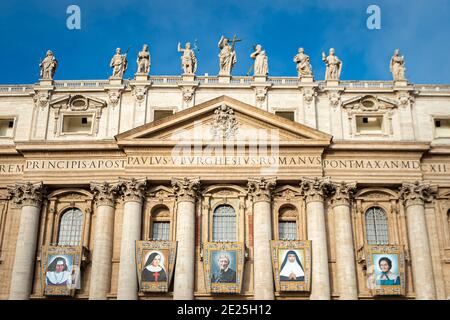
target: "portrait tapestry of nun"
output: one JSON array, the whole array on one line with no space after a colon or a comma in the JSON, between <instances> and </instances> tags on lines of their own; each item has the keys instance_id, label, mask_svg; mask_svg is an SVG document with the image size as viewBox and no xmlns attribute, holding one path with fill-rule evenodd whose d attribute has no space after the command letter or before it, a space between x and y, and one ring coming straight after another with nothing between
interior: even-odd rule
<instances>
[{"instance_id":1,"label":"portrait tapestry of nun","mask_svg":"<svg viewBox=\"0 0 450 320\"><path fill-rule=\"evenodd\" d=\"M286 254L280 268L280 281L304 281L305 274L304 269L300 260L297 254L294 250L289 250Z\"/></svg>"},{"instance_id":2,"label":"portrait tapestry of nun","mask_svg":"<svg viewBox=\"0 0 450 320\"><path fill-rule=\"evenodd\" d=\"M63 257L59 256L54 258L52 262L48 266L46 274L46 281L47 285L59 286L72 285L72 279L71 272L68 267L66 259Z\"/></svg>"},{"instance_id":3,"label":"portrait tapestry of nun","mask_svg":"<svg viewBox=\"0 0 450 320\"><path fill-rule=\"evenodd\" d=\"M166 270L164 266L164 256L161 252L157 251L152 251L149 255L144 267L141 273L141 282L162 282L167 281L167 274Z\"/></svg>"}]
</instances>

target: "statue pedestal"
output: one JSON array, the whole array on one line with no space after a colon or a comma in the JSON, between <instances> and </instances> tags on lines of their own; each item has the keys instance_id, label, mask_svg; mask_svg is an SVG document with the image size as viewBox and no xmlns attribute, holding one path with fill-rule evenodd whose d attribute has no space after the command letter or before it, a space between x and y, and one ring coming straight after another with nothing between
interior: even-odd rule
<instances>
[{"instance_id":1,"label":"statue pedestal","mask_svg":"<svg viewBox=\"0 0 450 320\"><path fill-rule=\"evenodd\" d=\"M327 80L326 82L326 86L331 87L338 87L339 85L339 80Z\"/></svg>"},{"instance_id":2,"label":"statue pedestal","mask_svg":"<svg viewBox=\"0 0 450 320\"><path fill-rule=\"evenodd\" d=\"M39 85L42 86L46 87L53 86L53 79L39 79Z\"/></svg>"},{"instance_id":3,"label":"statue pedestal","mask_svg":"<svg viewBox=\"0 0 450 320\"><path fill-rule=\"evenodd\" d=\"M394 85L395 87L399 87L399 86L401 87L408 86L408 84L407 80L396 80L395 82L394 80Z\"/></svg>"},{"instance_id":4,"label":"statue pedestal","mask_svg":"<svg viewBox=\"0 0 450 320\"><path fill-rule=\"evenodd\" d=\"M148 74L144 73L136 73L135 76L135 80L138 81L148 81L149 77Z\"/></svg>"},{"instance_id":5,"label":"statue pedestal","mask_svg":"<svg viewBox=\"0 0 450 320\"><path fill-rule=\"evenodd\" d=\"M254 76L253 79L254 82L263 83L267 81L267 76L257 75L259 76Z\"/></svg>"},{"instance_id":6,"label":"statue pedestal","mask_svg":"<svg viewBox=\"0 0 450 320\"><path fill-rule=\"evenodd\" d=\"M303 76L299 77L299 82L306 83L310 83L314 82L314 80L313 76Z\"/></svg>"},{"instance_id":7,"label":"statue pedestal","mask_svg":"<svg viewBox=\"0 0 450 320\"><path fill-rule=\"evenodd\" d=\"M195 74L182 74L182 81L185 82L193 82L195 79Z\"/></svg>"},{"instance_id":8,"label":"statue pedestal","mask_svg":"<svg viewBox=\"0 0 450 320\"><path fill-rule=\"evenodd\" d=\"M221 83L230 83L231 81L231 75L218 75L218 82Z\"/></svg>"},{"instance_id":9,"label":"statue pedestal","mask_svg":"<svg viewBox=\"0 0 450 320\"><path fill-rule=\"evenodd\" d=\"M122 78L110 77L109 80L110 84L113 85L122 85L123 81L123 79Z\"/></svg>"}]
</instances>

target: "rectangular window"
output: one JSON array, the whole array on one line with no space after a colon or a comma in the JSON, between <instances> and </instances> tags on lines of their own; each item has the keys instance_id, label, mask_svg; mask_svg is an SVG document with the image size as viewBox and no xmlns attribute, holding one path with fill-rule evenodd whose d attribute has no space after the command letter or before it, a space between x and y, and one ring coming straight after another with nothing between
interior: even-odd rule
<instances>
[{"instance_id":1,"label":"rectangular window","mask_svg":"<svg viewBox=\"0 0 450 320\"><path fill-rule=\"evenodd\" d=\"M170 222L153 222L152 227L152 240L159 240L168 241L169 239Z\"/></svg>"},{"instance_id":2,"label":"rectangular window","mask_svg":"<svg viewBox=\"0 0 450 320\"><path fill-rule=\"evenodd\" d=\"M382 134L383 132L383 117L381 116L356 116L356 130L358 134Z\"/></svg>"},{"instance_id":3,"label":"rectangular window","mask_svg":"<svg viewBox=\"0 0 450 320\"><path fill-rule=\"evenodd\" d=\"M297 238L297 225L295 221L279 221L279 239L282 240L296 240Z\"/></svg>"},{"instance_id":4,"label":"rectangular window","mask_svg":"<svg viewBox=\"0 0 450 320\"><path fill-rule=\"evenodd\" d=\"M434 119L435 125L435 138L450 138L450 119Z\"/></svg>"},{"instance_id":5,"label":"rectangular window","mask_svg":"<svg viewBox=\"0 0 450 320\"><path fill-rule=\"evenodd\" d=\"M85 133L90 134L92 131L92 115L64 115L63 117L63 121L62 132L65 133Z\"/></svg>"},{"instance_id":6,"label":"rectangular window","mask_svg":"<svg viewBox=\"0 0 450 320\"><path fill-rule=\"evenodd\" d=\"M15 120L12 118L10 119L0 119L0 137L13 137L14 129L14 124Z\"/></svg>"},{"instance_id":7,"label":"rectangular window","mask_svg":"<svg viewBox=\"0 0 450 320\"><path fill-rule=\"evenodd\" d=\"M153 121L157 121L158 120L169 116L174 114L174 111L172 110L154 110L154 114Z\"/></svg>"},{"instance_id":8,"label":"rectangular window","mask_svg":"<svg viewBox=\"0 0 450 320\"><path fill-rule=\"evenodd\" d=\"M293 121L295 121L295 112L293 111L275 111L275 115L279 116L286 119Z\"/></svg>"}]
</instances>

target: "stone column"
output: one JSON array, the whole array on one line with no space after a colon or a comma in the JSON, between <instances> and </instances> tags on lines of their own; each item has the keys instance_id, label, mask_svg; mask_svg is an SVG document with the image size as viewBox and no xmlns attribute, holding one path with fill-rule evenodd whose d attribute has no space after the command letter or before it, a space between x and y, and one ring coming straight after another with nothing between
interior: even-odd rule
<instances>
[{"instance_id":1,"label":"stone column","mask_svg":"<svg viewBox=\"0 0 450 320\"><path fill-rule=\"evenodd\" d=\"M253 235L254 239L254 262L253 266L254 274L254 300L274 300L273 272L272 267L272 258L270 244L272 237L271 201L271 192L274 188L276 184L276 179L271 179L257 178L248 180L248 191L253 197L254 213L253 217L254 221Z\"/></svg>"},{"instance_id":2,"label":"stone column","mask_svg":"<svg viewBox=\"0 0 450 320\"><path fill-rule=\"evenodd\" d=\"M407 229L408 233L409 245L412 267L412 274L414 289L416 295L416 299L423 300L432 300L436 299L436 292L432 264L432 257L429 242L426 222L424 201L432 201L433 197L437 189L429 184L418 182L413 183L404 183L401 188L400 195L404 203L406 211Z\"/></svg>"},{"instance_id":3,"label":"stone column","mask_svg":"<svg viewBox=\"0 0 450 320\"><path fill-rule=\"evenodd\" d=\"M330 285L329 276L328 253L325 220L324 201L324 197L328 194L331 189L331 184L327 179L316 179L312 180L304 179L300 184L306 203L307 227L308 239L311 240L312 252L312 263L311 292L310 299L315 300L330 300Z\"/></svg>"},{"instance_id":4,"label":"stone column","mask_svg":"<svg viewBox=\"0 0 450 320\"><path fill-rule=\"evenodd\" d=\"M337 278L337 282L339 294L339 298L342 300L358 300L357 279L355 260L355 256L353 242L353 235L351 217L351 213L350 200L353 195L357 185L354 183L347 184L343 182L334 186L334 193L332 199L332 204L334 215L336 260Z\"/></svg>"},{"instance_id":5,"label":"stone column","mask_svg":"<svg viewBox=\"0 0 450 320\"><path fill-rule=\"evenodd\" d=\"M119 277L117 291L117 300L137 300L138 296L138 280L136 270L136 241L141 239L142 213L142 205L148 180L137 180L133 178L131 179L123 179L120 183L123 195L124 203L123 209L122 232L122 240L120 246L120 256Z\"/></svg>"},{"instance_id":6,"label":"stone column","mask_svg":"<svg viewBox=\"0 0 450 320\"><path fill-rule=\"evenodd\" d=\"M142 211L142 206L144 195L145 195L147 180L138 180L134 179L124 180L120 181L124 199L124 207L122 227L122 233L119 271L117 300L137 300L138 296L138 281L136 267L136 258L135 254L136 248L136 241L141 239Z\"/></svg>"},{"instance_id":7,"label":"stone column","mask_svg":"<svg viewBox=\"0 0 450 320\"><path fill-rule=\"evenodd\" d=\"M110 291L112 264L112 257L114 229L115 202L119 188L118 184L112 184L105 182L103 183L91 183L91 190L94 191L94 198L97 209L96 212L96 218L94 234L94 240L92 254L92 268L91 272L89 300L107 300L107 295Z\"/></svg>"},{"instance_id":8,"label":"stone column","mask_svg":"<svg viewBox=\"0 0 450 320\"><path fill-rule=\"evenodd\" d=\"M173 296L175 300L194 300L194 283L195 261L195 203L200 183L199 178L191 179L185 178L183 179L172 179L171 183L177 200L177 222L176 226L177 254L174 281L174 291Z\"/></svg>"},{"instance_id":9,"label":"stone column","mask_svg":"<svg viewBox=\"0 0 450 320\"><path fill-rule=\"evenodd\" d=\"M19 183L13 186L8 187L10 195L15 203L22 206L21 211L19 230L16 247L11 277L11 282L9 300L25 300L29 299L32 290L32 286L34 271L34 264L36 256L36 249L39 224L39 219L42 202L44 195L44 190L42 182L36 183L27 182L26 184Z\"/></svg>"}]
</instances>

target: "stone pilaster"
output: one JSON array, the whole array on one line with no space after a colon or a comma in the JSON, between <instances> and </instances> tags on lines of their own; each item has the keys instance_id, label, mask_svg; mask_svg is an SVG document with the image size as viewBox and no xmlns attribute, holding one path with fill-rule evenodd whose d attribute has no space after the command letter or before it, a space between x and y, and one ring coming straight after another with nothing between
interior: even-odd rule
<instances>
[{"instance_id":1,"label":"stone pilaster","mask_svg":"<svg viewBox=\"0 0 450 320\"><path fill-rule=\"evenodd\" d=\"M433 197L436 193L436 187L429 184L418 181L414 183L404 183L400 190L400 196L404 203L406 210L407 227L412 268L413 284L416 295L416 299L425 300L432 300L436 299L436 292L432 264L432 259L427 230L425 212L425 202L433 201Z\"/></svg>"},{"instance_id":2,"label":"stone pilaster","mask_svg":"<svg viewBox=\"0 0 450 320\"><path fill-rule=\"evenodd\" d=\"M147 179L139 180L133 179L123 179L119 182L124 200L124 207L122 229L120 260L118 283L118 288L117 299L122 300L137 300L138 296L138 287L136 265L135 247L136 241L141 239L142 211L142 205L146 190L147 183Z\"/></svg>"},{"instance_id":3,"label":"stone pilaster","mask_svg":"<svg viewBox=\"0 0 450 320\"><path fill-rule=\"evenodd\" d=\"M276 179L253 178L248 180L248 192L253 197L254 215L253 231L254 243L254 300L274 300L274 293L272 263L272 259L270 245L270 241L272 237L271 204L271 199L272 191L276 185Z\"/></svg>"},{"instance_id":4,"label":"stone pilaster","mask_svg":"<svg viewBox=\"0 0 450 320\"><path fill-rule=\"evenodd\" d=\"M92 267L90 285L89 299L94 300L106 300L110 289L112 265L112 258L114 226L115 203L120 186L116 183L109 183L107 182L91 184L91 189L94 193L94 199L96 207L96 219L94 233L94 241L92 255Z\"/></svg>"},{"instance_id":5,"label":"stone pilaster","mask_svg":"<svg viewBox=\"0 0 450 320\"><path fill-rule=\"evenodd\" d=\"M26 184L19 183L9 187L8 190L13 202L21 206L21 212L19 230L11 277L11 282L9 300L25 300L29 299L31 293L34 271L34 266L41 207L45 192L42 182L36 183L27 182Z\"/></svg>"},{"instance_id":6,"label":"stone pilaster","mask_svg":"<svg viewBox=\"0 0 450 320\"><path fill-rule=\"evenodd\" d=\"M328 179L322 179L316 178L312 180L308 179L303 179L300 185L306 203L307 227L308 238L312 243L312 286L310 298L314 300L326 300L330 299L330 286L329 277L328 254L325 219L324 198L332 191L332 186Z\"/></svg>"},{"instance_id":7,"label":"stone pilaster","mask_svg":"<svg viewBox=\"0 0 450 320\"><path fill-rule=\"evenodd\" d=\"M339 298L342 300L358 300L356 265L355 267L355 253L353 243L353 235L351 217L351 200L356 189L356 183L347 183L344 182L334 185L333 195L331 199L334 214L335 234L336 263Z\"/></svg>"},{"instance_id":8,"label":"stone pilaster","mask_svg":"<svg viewBox=\"0 0 450 320\"><path fill-rule=\"evenodd\" d=\"M173 296L175 300L194 300L194 283L195 261L195 203L200 186L200 182L198 178L189 179L188 177L182 179L172 179L171 183L177 200L177 214L176 239L178 243L174 282L174 291Z\"/></svg>"}]
</instances>

